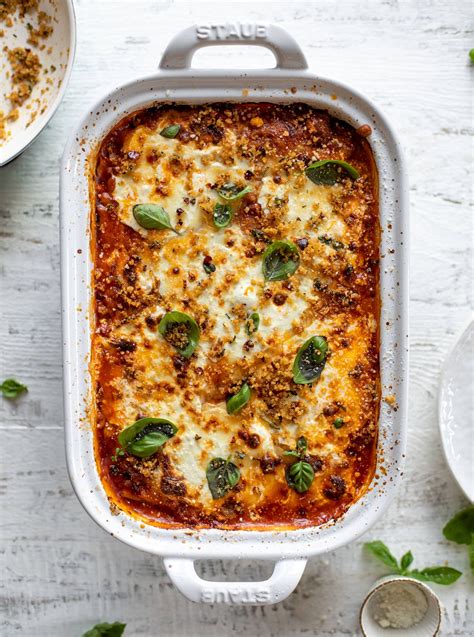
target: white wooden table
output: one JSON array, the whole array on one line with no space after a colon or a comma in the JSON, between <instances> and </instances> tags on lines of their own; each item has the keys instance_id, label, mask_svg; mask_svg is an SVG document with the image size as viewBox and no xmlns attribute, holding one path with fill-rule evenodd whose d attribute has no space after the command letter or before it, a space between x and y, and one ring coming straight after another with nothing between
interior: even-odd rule
<instances>
[{"instance_id":1,"label":"white wooden table","mask_svg":"<svg viewBox=\"0 0 474 637\"><path fill-rule=\"evenodd\" d=\"M134 550L108 537L84 513L69 484L63 450L63 431L58 226L58 162L67 133L84 109L108 88L154 69L169 37L189 24L209 20L271 20L287 28L300 42L314 72L344 80L371 96L393 121L405 145L411 178L411 367L409 453L404 483L391 509L365 539L384 538L397 555L412 548L418 567L447 561L467 573L451 588L436 587L445 605L442 634L467 636L474 634L473 586L464 549L444 542L440 531L445 521L465 503L444 462L438 433L436 399L441 364L459 329L468 319L472 271L472 188L471 113L473 69L467 53L473 45L470 0L343 0L320 2L174 2L170 0L77 0L78 44L75 66L67 95L55 117L32 148L0 173L0 378L13 375L29 386L29 393L16 402L0 401L1 580L1 637L79 637L88 626L100 620L122 620L128 623L127 636L252 636L349 635L358 633L357 614L365 590L384 571L362 552L360 541L310 563L296 592L282 604L267 608L193 605L172 589L159 559ZM267 67L272 54L228 49L201 51L200 64ZM263 578L270 565L205 563L202 572L209 577Z\"/></svg>"}]
</instances>

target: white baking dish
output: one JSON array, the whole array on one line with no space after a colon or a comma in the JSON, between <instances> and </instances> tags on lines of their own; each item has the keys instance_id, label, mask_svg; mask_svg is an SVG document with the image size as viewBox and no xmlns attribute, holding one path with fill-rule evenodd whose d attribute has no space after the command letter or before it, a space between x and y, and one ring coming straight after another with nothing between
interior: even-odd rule
<instances>
[{"instance_id":1,"label":"white baking dish","mask_svg":"<svg viewBox=\"0 0 474 637\"><path fill-rule=\"evenodd\" d=\"M327 552L354 540L368 529L385 509L399 482L405 446L405 426L407 406L407 252L407 186L399 145L389 124L374 105L347 86L309 74L304 56L295 41L280 27L257 24L245 24L216 29L208 25L190 27L174 38L164 53L158 73L129 83L109 93L87 113L72 134L64 152L61 179L62 292L64 353L64 376L67 462L73 486L84 507L96 522L113 536L134 547L164 557L169 576L180 591L193 601L245 604L268 604L283 600L296 586L302 574L308 557ZM96 469L93 451L93 435L87 417L90 383L88 364L90 349L90 275L91 267L89 225L88 157L105 133L123 116L156 101L199 103L218 101L237 101L304 102L322 108L356 126L369 124L373 131L370 140L380 176L380 209L382 232L381 259L381 370L383 395L392 394L399 408L394 409L382 401L378 450L378 471L370 489L340 520L323 526L284 532L279 531L169 530L147 525L124 514L112 515ZM264 71L191 70L190 65L194 51L205 44L258 44L270 48L278 61L276 68ZM203 581L195 572L194 559L231 558L267 559L277 562L272 576L264 582L227 583Z\"/></svg>"}]
</instances>

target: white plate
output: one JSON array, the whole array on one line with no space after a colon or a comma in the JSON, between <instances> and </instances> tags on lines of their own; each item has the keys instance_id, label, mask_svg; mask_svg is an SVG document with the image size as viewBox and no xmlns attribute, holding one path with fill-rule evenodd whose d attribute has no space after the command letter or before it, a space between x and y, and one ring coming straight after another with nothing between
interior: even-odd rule
<instances>
[{"instance_id":1,"label":"white plate","mask_svg":"<svg viewBox=\"0 0 474 637\"><path fill-rule=\"evenodd\" d=\"M439 422L444 451L448 465L459 485L470 501L474 503L474 321L471 321L458 340L446 361L441 379L439 398Z\"/></svg>"},{"instance_id":2,"label":"white plate","mask_svg":"<svg viewBox=\"0 0 474 637\"><path fill-rule=\"evenodd\" d=\"M4 33L0 39L1 49L5 46L11 49L18 47L31 48L38 56L42 65L42 70L38 84L34 88L31 95L19 109L20 115L17 120L6 125L11 134L8 139L0 142L0 167L10 162L32 143L52 117L64 94L72 68L75 49L75 18L72 0L40 0L38 11L44 11L52 17L53 34L40 42L46 46L42 50L27 43L29 32L27 26L29 21L36 26L36 14L20 19L17 13L12 16L14 24L9 27L0 22L0 30ZM7 114L11 107L5 95L12 90L8 77L11 72L10 64L6 61L6 56L2 54L0 66L0 110Z\"/></svg>"}]
</instances>

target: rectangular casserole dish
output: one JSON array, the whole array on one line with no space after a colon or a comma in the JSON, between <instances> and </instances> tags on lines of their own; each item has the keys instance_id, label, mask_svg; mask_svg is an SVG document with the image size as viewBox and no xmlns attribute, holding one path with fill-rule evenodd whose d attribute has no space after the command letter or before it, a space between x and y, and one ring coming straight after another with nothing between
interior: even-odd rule
<instances>
[{"instance_id":1,"label":"rectangular casserole dish","mask_svg":"<svg viewBox=\"0 0 474 637\"><path fill-rule=\"evenodd\" d=\"M346 86L308 74L303 54L292 38L278 26L259 24L225 26L200 25L187 29L174 38L164 53L158 74L134 81L108 94L86 114L66 145L61 172L61 231L65 401L67 462L73 486L84 507L97 523L114 536L135 547L164 557L168 574L181 592L194 601L252 604L268 604L280 601L292 592L302 575L307 558L336 548L357 538L375 521L387 505L399 481L405 444L407 345L407 253L406 180L399 146L390 127L374 105ZM257 531L202 529L197 531L158 528L121 513L113 516L96 468L93 447L93 433L88 423L88 410L90 398L90 335L91 279L89 178L97 145L109 129L127 114L156 102L171 102L193 104L216 102L259 102L283 103L302 102L323 109L354 126L370 125L372 133L369 139L379 174L379 202L381 230L380 269L381 304L380 363L382 395L387 398L380 408L377 470L370 488L340 519L322 526L289 531ZM260 45L272 49L277 60L276 68L265 71L226 71L190 70L192 55L201 45L237 43ZM197 558L244 558L272 559L278 563L269 581L253 583L204 582L197 576L193 562Z\"/></svg>"}]
</instances>

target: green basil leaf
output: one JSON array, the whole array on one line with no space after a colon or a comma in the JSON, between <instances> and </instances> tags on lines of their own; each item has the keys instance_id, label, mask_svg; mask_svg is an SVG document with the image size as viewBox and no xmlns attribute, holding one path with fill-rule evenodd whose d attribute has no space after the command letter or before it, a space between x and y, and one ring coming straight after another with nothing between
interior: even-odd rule
<instances>
[{"instance_id":1,"label":"green basil leaf","mask_svg":"<svg viewBox=\"0 0 474 637\"><path fill-rule=\"evenodd\" d=\"M9 399L13 399L17 397L21 394L28 391L27 386L20 383L14 379L10 378L4 381L0 386L0 391L4 397Z\"/></svg>"},{"instance_id":2,"label":"green basil leaf","mask_svg":"<svg viewBox=\"0 0 474 637\"><path fill-rule=\"evenodd\" d=\"M177 136L180 130L181 126L176 124L177 125L171 125L164 128L160 131L160 135L164 137L169 139L174 138Z\"/></svg>"},{"instance_id":3,"label":"green basil leaf","mask_svg":"<svg viewBox=\"0 0 474 637\"><path fill-rule=\"evenodd\" d=\"M442 585L449 585L457 581L462 574L462 572L450 567L428 567L420 571L418 570L413 570L408 572L408 576L421 581L428 582L433 582Z\"/></svg>"},{"instance_id":4,"label":"green basil leaf","mask_svg":"<svg viewBox=\"0 0 474 637\"><path fill-rule=\"evenodd\" d=\"M204 271L208 274L211 274L216 271L216 266L211 262L207 263L206 261L204 264L203 262L203 267Z\"/></svg>"},{"instance_id":5,"label":"green basil leaf","mask_svg":"<svg viewBox=\"0 0 474 637\"><path fill-rule=\"evenodd\" d=\"M364 547L372 553L376 557L393 571L399 574L400 570L397 560L391 553L387 546L383 542L379 541L372 541L374 542L365 543Z\"/></svg>"},{"instance_id":6,"label":"green basil leaf","mask_svg":"<svg viewBox=\"0 0 474 637\"><path fill-rule=\"evenodd\" d=\"M314 183L318 185L333 185L342 178L348 175L354 180L358 179L360 175L356 168L346 162L339 160L322 160L311 163L305 170L306 176Z\"/></svg>"},{"instance_id":7,"label":"green basil leaf","mask_svg":"<svg viewBox=\"0 0 474 637\"><path fill-rule=\"evenodd\" d=\"M179 311L172 311L165 314L159 324L158 331L165 339L179 351L182 356L189 358L195 350L198 344L200 336L200 330L195 320L187 314Z\"/></svg>"},{"instance_id":8,"label":"green basil leaf","mask_svg":"<svg viewBox=\"0 0 474 637\"><path fill-rule=\"evenodd\" d=\"M245 328L248 335L249 336L251 336L258 331L259 326L260 322L260 317L258 313L254 312L247 319Z\"/></svg>"},{"instance_id":9,"label":"green basil leaf","mask_svg":"<svg viewBox=\"0 0 474 637\"><path fill-rule=\"evenodd\" d=\"M414 559L412 554L411 551L409 551L403 555L400 561L400 566L402 570L403 571L407 571Z\"/></svg>"},{"instance_id":10,"label":"green basil leaf","mask_svg":"<svg viewBox=\"0 0 474 637\"><path fill-rule=\"evenodd\" d=\"M337 417L333 422L333 426L337 429L341 428L345 423L343 418L341 417Z\"/></svg>"},{"instance_id":11,"label":"green basil leaf","mask_svg":"<svg viewBox=\"0 0 474 637\"><path fill-rule=\"evenodd\" d=\"M332 247L336 250L339 250L344 248L345 247L343 243L337 240L332 239L332 238L327 235L322 235L318 237L319 241L324 244Z\"/></svg>"},{"instance_id":12,"label":"green basil leaf","mask_svg":"<svg viewBox=\"0 0 474 637\"><path fill-rule=\"evenodd\" d=\"M225 204L216 203L214 208L213 215L213 219L214 225L218 228L223 228L227 227L230 223L232 219L233 215L233 211L229 205Z\"/></svg>"},{"instance_id":13,"label":"green basil leaf","mask_svg":"<svg viewBox=\"0 0 474 637\"><path fill-rule=\"evenodd\" d=\"M218 499L223 497L232 489L236 486L240 478L240 472L237 466L228 460L225 460L221 458L214 458L208 465L206 472L206 476L209 488L211 492L213 499Z\"/></svg>"},{"instance_id":14,"label":"green basil leaf","mask_svg":"<svg viewBox=\"0 0 474 637\"><path fill-rule=\"evenodd\" d=\"M218 195L223 199L230 202L236 201L240 199L252 191L252 189L249 185L243 188L240 188L233 184L229 183L224 185L217 190Z\"/></svg>"},{"instance_id":15,"label":"green basil leaf","mask_svg":"<svg viewBox=\"0 0 474 637\"><path fill-rule=\"evenodd\" d=\"M472 572L474 573L474 532L471 536L471 542L469 546L468 547L468 552L470 567Z\"/></svg>"},{"instance_id":16,"label":"green basil leaf","mask_svg":"<svg viewBox=\"0 0 474 637\"><path fill-rule=\"evenodd\" d=\"M474 49L472 49L469 51L469 55L471 63L474 63Z\"/></svg>"},{"instance_id":17,"label":"green basil leaf","mask_svg":"<svg viewBox=\"0 0 474 637\"><path fill-rule=\"evenodd\" d=\"M237 393L227 400L227 413L232 414L236 413L242 409L246 405L250 399L251 395L251 390L248 384L244 383L238 393Z\"/></svg>"},{"instance_id":18,"label":"green basil leaf","mask_svg":"<svg viewBox=\"0 0 474 637\"><path fill-rule=\"evenodd\" d=\"M152 455L171 438L176 434L177 428L173 423L168 420L160 418L143 418L122 430L118 436L119 444L128 452L140 458L146 458Z\"/></svg>"},{"instance_id":19,"label":"green basil leaf","mask_svg":"<svg viewBox=\"0 0 474 637\"><path fill-rule=\"evenodd\" d=\"M447 523L443 529L443 534L445 538L456 543L470 545L472 536L474 532L474 505L470 505L470 506L460 511Z\"/></svg>"},{"instance_id":20,"label":"green basil leaf","mask_svg":"<svg viewBox=\"0 0 474 637\"><path fill-rule=\"evenodd\" d=\"M309 489L314 479L314 471L312 467L309 463L302 461L298 461L286 469L286 478L288 485L299 493L304 493Z\"/></svg>"},{"instance_id":21,"label":"green basil leaf","mask_svg":"<svg viewBox=\"0 0 474 637\"><path fill-rule=\"evenodd\" d=\"M300 259L298 249L296 245L290 241L280 240L272 243L263 253L262 268L265 280L270 281L277 281L286 279L296 272L299 266Z\"/></svg>"},{"instance_id":22,"label":"green basil leaf","mask_svg":"<svg viewBox=\"0 0 474 637\"><path fill-rule=\"evenodd\" d=\"M168 214L161 205L150 203L143 203L141 204L137 204L133 206L133 215L137 223L142 227L146 229L159 229L157 230L168 229L179 235L178 231L173 228Z\"/></svg>"},{"instance_id":23,"label":"green basil leaf","mask_svg":"<svg viewBox=\"0 0 474 637\"><path fill-rule=\"evenodd\" d=\"M296 384L306 384L311 383L319 378L324 368L326 362L328 351L328 346L327 339L323 336L313 336L304 343L297 353L293 366L293 379Z\"/></svg>"},{"instance_id":24,"label":"green basil leaf","mask_svg":"<svg viewBox=\"0 0 474 637\"><path fill-rule=\"evenodd\" d=\"M307 442L306 437L302 436L297 439L296 450L286 451L282 455L302 459L306 453L307 449Z\"/></svg>"},{"instance_id":25,"label":"green basil leaf","mask_svg":"<svg viewBox=\"0 0 474 637\"><path fill-rule=\"evenodd\" d=\"M296 446L296 450L300 457L306 453L308 444L306 438L302 436L298 438Z\"/></svg>"},{"instance_id":26,"label":"green basil leaf","mask_svg":"<svg viewBox=\"0 0 474 637\"><path fill-rule=\"evenodd\" d=\"M126 626L126 624L118 622L112 623L104 623L98 624L93 627L85 633L84 633L82 637L120 637L122 636Z\"/></svg>"}]
</instances>

